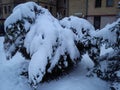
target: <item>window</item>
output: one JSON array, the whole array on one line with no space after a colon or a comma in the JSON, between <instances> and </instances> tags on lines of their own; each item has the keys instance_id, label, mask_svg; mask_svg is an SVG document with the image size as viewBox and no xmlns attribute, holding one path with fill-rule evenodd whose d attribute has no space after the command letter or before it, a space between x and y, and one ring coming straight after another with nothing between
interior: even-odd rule
<instances>
[{"instance_id":1,"label":"window","mask_svg":"<svg viewBox=\"0 0 120 90\"><path fill-rule=\"evenodd\" d=\"M108 7L112 7L114 3L114 0L106 0L106 6Z\"/></svg>"},{"instance_id":2,"label":"window","mask_svg":"<svg viewBox=\"0 0 120 90\"><path fill-rule=\"evenodd\" d=\"M64 4L66 4L66 0L64 0Z\"/></svg>"},{"instance_id":3,"label":"window","mask_svg":"<svg viewBox=\"0 0 120 90\"><path fill-rule=\"evenodd\" d=\"M95 29L100 29L101 20L101 16L94 16L94 25Z\"/></svg>"},{"instance_id":4,"label":"window","mask_svg":"<svg viewBox=\"0 0 120 90\"><path fill-rule=\"evenodd\" d=\"M53 13L53 7L50 7L50 11L52 15Z\"/></svg>"},{"instance_id":5,"label":"window","mask_svg":"<svg viewBox=\"0 0 120 90\"><path fill-rule=\"evenodd\" d=\"M0 19L2 16L3 12L2 11L2 7L0 7Z\"/></svg>"},{"instance_id":6,"label":"window","mask_svg":"<svg viewBox=\"0 0 120 90\"><path fill-rule=\"evenodd\" d=\"M0 35L4 35L5 34L4 29L4 23L0 21Z\"/></svg>"},{"instance_id":7,"label":"window","mask_svg":"<svg viewBox=\"0 0 120 90\"><path fill-rule=\"evenodd\" d=\"M54 8L50 7L50 11L52 14L52 9Z\"/></svg>"},{"instance_id":8,"label":"window","mask_svg":"<svg viewBox=\"0 0 120 90\"><path fill-rule=\"evenodd\" d=\"M7 14L7 6L4 6L4 13Z\"/></svg>"},{"instance_id":9,"label":"window","mask_svg":"<svg viewBox=\"0 0 120 90\"><path fill-rule=\"evenodd\" d=\"M101 7L101 4L102 0L95 0L95 8Z\"/></svg>"},{"instance_id":10,"label":"window","mask_svg":"<svg viewBox=\"0 0 120 90\"><path fill-rule=\"evenodd\" d=\"M8 6L8 11L10 14L11 10L11 6Z\"/></svg>"},{"instance_id":11,"label":"window","mask_svg":"<svg viewBox=\"0 0 120 90\"><path fill-rule=\"evenodd\" d=\"M66 16L66 10L64 10L63 13L64 16Z\"/></svg>"}]
</instances>

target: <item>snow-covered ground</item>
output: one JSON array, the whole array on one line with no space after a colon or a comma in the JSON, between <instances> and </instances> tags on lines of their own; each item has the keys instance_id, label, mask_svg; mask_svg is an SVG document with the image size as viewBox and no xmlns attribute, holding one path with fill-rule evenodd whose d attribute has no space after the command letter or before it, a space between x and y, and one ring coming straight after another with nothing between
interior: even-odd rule
<instances>
[{"instance_id":1,"label":"snow-covered ground","mask_svg":"<svg viewBox=\"0 0 120 90\"><path fill-rule=\"evenodd\" d=\"M63 77L62 77L58 80L54 80L47 83L48 82L39 85L37 89L38 90L109 90L108 88L108 84L105 82L97 78L93 77L90 78L86 77L87 72L87 68L93 66L93 64L89 58L87 54L85 55L84 55L82 60L79 64L74 71L67 75ZM25 60L21 55L20 53L17 53L11 60L7 61L5 57L4 49L3 48L3 44L4 38L2 37L0 37L0 90L32 90L34 89L30 87L28 83L28 79L24 78L26 77L20 76L20 74L22 69L29 64L29 61Z\"/></svg>"}]
</instances>

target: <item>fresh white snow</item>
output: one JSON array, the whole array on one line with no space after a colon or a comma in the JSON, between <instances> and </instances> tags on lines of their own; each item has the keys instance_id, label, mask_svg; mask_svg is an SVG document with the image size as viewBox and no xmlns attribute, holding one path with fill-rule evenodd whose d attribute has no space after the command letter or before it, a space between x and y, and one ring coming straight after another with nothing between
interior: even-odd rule
<instances>
[{"instance_id":1,"label":"fresh white snow","mask_svg":"<svg viewBox=\"0 0 120 90\"><path fill-rule=\"evenodd\" d=\"M58 80L54 80L47 83L48 82L39 85L37 88L37 90L69 90L110 90L107 87L107 83L106 83L95 77L93 79L92 77L90 78L86 77L87 72L87 68L93 66L93 64L87 54L85 55L84 55L82 60L79 64L78 67L75 68L74 71L67 75L62 77ZM5 54L3 48L3 44L4 38L2 37L0 37L0 58L1 56L0 63L0 90L33 90L33 88L29 86L27 78L20 76L21 70L28 67L24 67L28 65L29 61L25 60L21 55L22 54L18 53L10 60L8 62L5 58Z\"/></svg>"},{"instance_id":2,"label":"fresh white snow","mask_svg":"<svg viewBox=\"0 0 120 90\"><path fill-rule=\"evenodd\" d=\"M117 34L116 30L117 29L113 30L114 26L118 24L120 21L120 17L119 19L111 24L107 24L103 29L95 31L96 32L92 32L92 35L96 37L100 37L104 39L102 40L107 40L111 45L117 43Z\"/></svg>"},{"instance_id":3,"label":"fresh white snow","mask_svg":"<svg viewBox=\"0 0 120 90\"><path fill-rule=\"evenodd\" d=\"M7 49L5 50L7 55L6 56L11 58L12 56L12 52L13 52L18 48L16 47L20 47L21 43L25 46L24 47L27 49L27 53L29 53L31 57L31 58L28 69L29 79L29 81L35 85L40 82L41 82L43 78L46 73L47 72L51 72L55 66L56 66L59 61L61 56L64 55L64 57L66 52L70 57L70 58L74 63L80 56L80 54L75 44L74 39L74 35L72 31L66 28L63 28L58 20L52 16L48 10L40 6L33 2L29 2L27 3L18 5L13 9L13 13L6 19L5 24L6 33L8 34L7 37L10 37L7 43L5 44ZM14 32L14 28L10 29L7 28L15 26L13 25L19 21L23 21L26 20L24 25L24 23L22 23L24 28L28 28L29 26L29 30L21 29L19 26L21 25L17 25L18 28L16 30L18 31L16 31L18 35L19 36L15 38L10 32ZM22 36L18 34L19 33L21 34L21 32L26 34L24 37L26 39L22 42L21 42ZM50 66L46 72L46 68L46 67L48 63L48 60L50 60ZM28 24L29 20L31 20L33 21L30 26L30 24ZM68 58L64 58L64 62L68 61L66 59ZM66 67L68 67L67 63L66 63L64 63ZM11 44L11 43L9 41L15 42ZM28 33L26 33L24 32L28 31ZM19 14L18 18L17 15L17 14ZM23 12L23 8L25 8L24 10ZM6 45L10 45L10 47ZM14 16L16 17L15 19ZM13 17L14 19L13 21ZM14 34L16 34L15 32ZM16 40L13 40L14 39Z\"/></svg>"},{"instance_id":4,"label":"fresh white snow","mask_svg":"<svg viewBox=\"0 0 120 90\"><path fill-rule=\"evenodd\" d=\"M70 17L66 17L61 20L60 19L60 24L64 27L70 29L71 29L71 28L76 30L75 33L77 34L75 38L76 41L80 41L78 40L82 41L82 39L85 35L85 34L89 33L91 35L93 31L95 31L94 27L92 26L94 25L92 25L86 20L82 18L80 18L73 16L68 16ZM86 33L83 33L84 32Z\"/></svg>"},{"instance_id":5,"label":"fresh white snow","mask_svg":"<svg viewBox=\"0 0 120 90\"><path fill-rule=\"evenodd\" d=\"M12 24L19 20L25 20L24 27L25 25L25 30L29 32L25 34L25 39L22 43L27 50L27 51L31 56L31 60L29 61L24 59L21 54L17 52L15 56L9 61L6 60L5 55L5 54L12 55L4 52L3 47L3 43L4 39L2 36L0 39L0 53L1 57L0 64L0 90L31 90L33 89L29 84L28 82L32 83L35 85L39 83L42 79L46 72L46 66L48 63L48 58L50 61L50 66L47 72L51 72L59 60L61 55L65 55L66 52L69 55L73 62L78 58L80 57L80 54L75 44L75 41L80 41L84 38L87 38L83 36L85 36L90 35L91 37L95 36L96 37L101 37L105 40L109 40L108 41L113 44L116 43L117 37L116 32L112 33L109 29L117 23L114 23L105 27L105 28L100 31L95 31L93 26L87 21L73 16L67 17L59 21L50 14L48 10L41 7L32 2L28 2L30 3L21 4L14 8L13 13L6 19L5 24L5 28L13 27L12 26ZM87 69L92 67L93 65L92 61L89 57L88 54L84 54L82 60L78 65L74 71L67 75L57 80L55 80L41 84L38 85L37 90L67 90L65 89L74 90L109 90L108 87L107 83L101 80L96 77L86 77L87 73ZM8 52L12 52L13 50L17 48L13 45L19 45L20 37L18 37L11 47L7 47L9 48ZM102 50L100 55L104 55L104 54L109 52L113 50L111 48L107 49L106 50L104 44L101 48L101 50ZM25 77L20 75L21 73L24 69L28 71L29 77L25 79ZM33 22L31 23L25 18L30 18ZM77 35L71 31L71 28L76 31ZM8 39L13 39L12 35L7 35L11 37ZM64 63L66 67L68 66L68 62ZM66 61L66 56L64 56L64 61ZM34 12L37 10L41 12L42 13L36 12ZM82 41L86 43L88 42L84 41ZM20 28L17 30L21 30ZM40 14L35 14L38 13Z\"/></svg>"}]
</instances>

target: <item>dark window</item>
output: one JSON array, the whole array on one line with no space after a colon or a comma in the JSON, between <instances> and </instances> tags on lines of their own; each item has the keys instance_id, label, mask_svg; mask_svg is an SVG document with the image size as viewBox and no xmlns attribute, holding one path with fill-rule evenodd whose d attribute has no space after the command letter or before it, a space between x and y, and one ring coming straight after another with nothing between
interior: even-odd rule
<instances>
[{"instance_id":1,"label":"dark window","mask_svg":"<svg viewBox=\"0 0 120 90\"><path fill-rule=\"evenodd\" d=\"M0 36L5 34L4 29L4 25L1 21L0 23Z\"/></svg>"},{"instance_id":2,"label":"dark window","mask_svg":"<svg viewBox=\"0 0 120 90\"><path fill-rule=\"evenodd\" d=\"M66 0L64 0L64 4L66 4Z\"/></svg>"},{"instance_id":3,"label":"dark window","mask_svg":"<svg viewBox=\"0 0 120 90\"><path fill-rule=\"evenodd\" d=\"M54 8L50 7L50 11L52 14L52 9Z\"/></svg>"},{"instance_id":4,"label":"dark window","mask_svg":"<svg viewBox=\"0 0 120 90\"><path fill-rule=\"evenodd\" d=\"M101 20L101 16L94 16L94 25L95 29L100 29Z\"/></svg>"},{"instance_id":5,"label":"dark window","mask_svg":"<svg viewBox=\"0 0 120 90\"><path fill-rule=\"evenodd\" d=\"M114 0L106 0L106 6L108 7L112 7L114 3Z\"/></svg>"},{"instance_id":6,"label":"dark window","mask_svg":"<svg viewBox=\"0 0 120 90\"><path fill-rule=\"evenodd\" d=\"M2 15L3 14L2 9L2 7L0 7L0 19Z\"/></svg>"},{"instance_id":7,"label":"dark window","mask_svg":"<svg viewBox=\"0 0 120 90\"><path fill-rule=\"evenodd\" d=\"M10 14L11 11L11 6L8 6L8 10Z\"/></svg>"},{"instance_id":8,"label":"dark window","mask_svg":"<svg viewBox=\"0 0 120 90\"><path fill-rule=\"evenodd\" d=\"M102 0L95 0L95 6L96 8L101 7L101 4Z\"/></svg>"},{"instance_id":9,"label":"dark window","mask_svg":"<svg viewBox=\"0 0 120 90\"><path fill-rule=\"evenodd\" d=\"M21 3L23 3L27 1L28 0L13 0L14 2L14 4L15 6Z\"/></svg>"},{"instance_id":10,"label":"dark window","mask_svg":"<svg viewBox=\"0 0 120 90\"><path fill-rule=\"evenodd\" d=\"M66 16L66 10L63 11L64 16Z\"/></svg>"},{"instance_id":11,"label":"dark window","mask_svg":"<svg viewBox=\"0 0 120 90\"><path fill-rule=\"evenodd\" d=\"M4 13L7 14L7 6L4 6Z\"/></svg>"},{"instance_id":12,"label":"dark window","mask_svg":"<svg viewBox=\"0 0 120 90\"><path fill-rule=\"evenodd\" d=\"M50 7L50 10L51 14L55 14L53 12L53 7Z\"/></svg>"}]
</instances>

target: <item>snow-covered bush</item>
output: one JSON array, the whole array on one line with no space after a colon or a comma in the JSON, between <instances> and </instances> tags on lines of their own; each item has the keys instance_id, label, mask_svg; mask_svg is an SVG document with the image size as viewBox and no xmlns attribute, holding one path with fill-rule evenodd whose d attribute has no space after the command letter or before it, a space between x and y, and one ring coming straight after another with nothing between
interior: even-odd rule
<instances>
[{"instance_id":1,"label":"snow-covered bush","mask_svg":"<svg viewBox=\"0 0 120 90\"><path fill-rule=\"evenodd\" d=\"M17 6L13 9L13 13L6 19L5 24L5 30L6 36L5 34L4 48L8 59L12 58L16 53L17 51L21 52L24 56L30 60L28 68L28 75L30 83L34 86L41 82L46 80L50 78L54 78L59 75L60 75L68 70L76 64L81 58L83 54L88 53L88 54L95 64L95 66L93 70L97 76L105 80L106 80L106 78L110 81L109 75L111 75L111 72L119 75L119 67L120 41L120 19L116 22L110 25L108 25L103 29L99 31L95 31L93 26L87 21L73 16L67 17L59 21L50 14L48 10L37 5L37 4L33 2L29 2L27 3L21 4ZM105 43L106 47L106 48L111 47L116 51L114 52L116 53L103 56L100 57L100 45ZM106 63L107 62L107 66L103 69L100 67ZM119 76L114 76L118 79L119 81ZM105 74L107 73L105 72L110 72L110 73ZM101 75L102 72L102 77Z\"/></svg>"},{"instance_id":2,"label":"snow-covered bush","mask_svg":"<svg viewBox=\"0 0 120 90\"><path fill-rule=\"evenodd\" d=\"M17 51L21 52L25 57L29 57L30 61L28 69L29 80L32 85L34 85L34 86L50 77L51 74L52 78L57 76L69 69L75 64L76 64L79 59L80 61L80 54L74 41L75 38L73 32L70 30L66 28L61 27L61 26L58 20L51 15L47 9L45 9L33 2L29 2L27 3L21 4L15 7L12 14L6 19L5 24L5 32L6 32L4 44L4 48L8 59L12 58L12 56L14 56Z\"/></svg>"},{"instance_id":3,"label":"snow-covered bush","mask_svg":"<svg viewBox=\"0 0 120 90\"><path fill-rule=\"evenodd\" d=\"M119 90L120 88L119 84L120 82L120 19L117 20L117 21L112 24L108 25L104 28L99 31L95 32L94 31L94 36L97 37L98 37L102 40L100 42L103 44L104 43L106 47L107 48L108 48L112 47L113 49L113 51L99 57L98 60L99 61L99 65L97 65L93 68L92 72L94 76L94 74L96 75L100 78L110 83L110 86L111 90Z\"/></svg>"},{"instance_id":4,"label":"snow-covered bush","mask_svg":"<svg viewBox=\"0 0 120 90\"><path fill-rule=\"evenodd\" d=\"M10 59L17 51L18 50L24 52L25 55L26 51L27 50L23 50L25 49L23 44L24 42L25 37L27 32L29 31L32 24L35 23L35 20L38 14L39 13L43 13L41 9L37 7L39 6L34 3L26 3L25 5L21 4L15 7L12 14L6 19L5 24L5 32L6 32L4 45L6 54L8 59Z\"/></svg>"},{"instance_id":5,"label":"snow-covered bush","mask_svg":"<svg viewBox=\"0 0 120 90\"><path fill-rule=\"evenodd\" d=\"M102 56L98 59L99 61L99 65L95 66L92 70L92 74L95 75L103 80L107 81L108 83L109 81L110 87L111 88L115 88L110 90L119 90L120 88L119 84L120 82L120 50L119 52L117 51L113 51L111 52L106 54Z\"/></svg>"},{"instance_id":6,"label":"snow-covered bush","mask_svg":"<svg viewBox=\"0 0 120 90\"><path fill-rule=\"evenodd\" d=\"M120 19L117 20L117 21L111 24L105 25L107 26L102 29L93 33L93 36L97 38L100 38L101 39L101 43L105 43L106 47L107 48L111 47L116 50L119 50L120 46Z\"/></svg>"},{"instance_id":7,"label":"snow-covered bush","mask_svg":"<svg viewBox=\"0 0 120 90\"><path fill-rule=\"evenodd\" d=\"M81 55L86 54L84 53L88 53L90 57L93 61L95 64L95 65L99 63L98 62L97 60L100 54L100 38L96 37L93 36L93 32L95 32L95 29L94 28L87 20L73 16L69 16L71 17L66 17L60 21L60 25L61 24L63 28L67 28L71 30L74 34L75 38L75 42L78 49Z\"/></svg>"}]
</instances>

